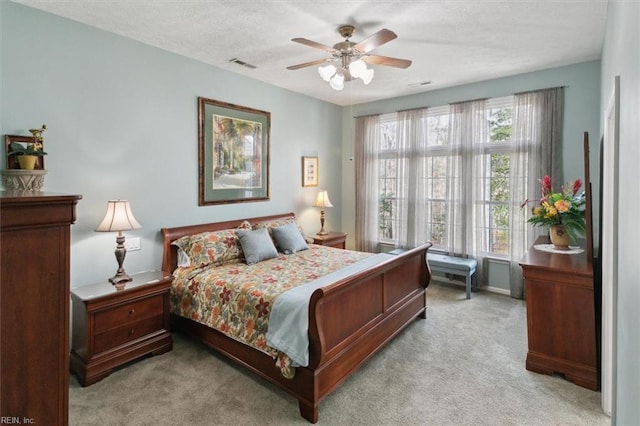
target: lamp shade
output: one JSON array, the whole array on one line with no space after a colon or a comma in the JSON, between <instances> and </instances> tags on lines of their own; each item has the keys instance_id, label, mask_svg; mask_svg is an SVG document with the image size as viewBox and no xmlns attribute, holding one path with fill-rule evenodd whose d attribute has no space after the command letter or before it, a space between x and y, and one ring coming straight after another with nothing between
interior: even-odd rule
<instances>
[{"instance_id":1,"label":"lamp shade","mask_svg":"<svg viewBox=\"0 0 640 426\"><path fill-rule=\"evenodd\" d=\"M328 194L326 190L322 190L317 193L316 198L313 204L313 207L318 207L322 208L329 207L333 207L333 206L328 196Z\"/></svg>"},{"instance_id":2,"label":"lamp shade","mask_svg":"<svg viewBox=\"0 0 640 426\"><path fill-rule=\"evenodd\" d=\"M330 85L333 89L338 91L343 89L344 87L344 75L341 73L336 73L329 81Z\"/></svg>"},{"instance_id":3,"label":"lamp shade","mask_svg":"<svg viewBox=\"0 0 640 426\"><path fill-rule=\"evenodd\" d=\"M374 70L372 69L366 69L360 76L360 77L365 85L367 85L372 81L374 74Z\"/></svg>"},{"instance_id":4,"label":"lamp shade","mask_svg":"<svg viewBox=\"0 0 640 426\"><path fill-rule=\"evenodd\" d=\"M129 201L125 200L110 200L108 203L107 210L103 220L94 231L101 232L124 231L141 228L141 226L133 215Z\"/></svg>"},{"instance_id":5,"label":"lamp shade","mask_svg":"<svg viewBox=\"0 0 640 426\"><path fill-rule=\"evenodd\" d=\"M364 61L360 59L354 61L349 64L349 70L351 75L356 78L361 78L367 70L367 69L366 65Z\"/></svg>"},{"instance_id":6,"label":"lamp shade","mask_svg":"<svg viewBox=\"0 0 640 426\"><path fill-rule=\"evenodd\" d=\"M332 76L336 73L336 69L337 70L335 66L331 64L325 66L321 66L317 69L320 75L323 80L328 82Z\"/></svg>"}]
</instances>

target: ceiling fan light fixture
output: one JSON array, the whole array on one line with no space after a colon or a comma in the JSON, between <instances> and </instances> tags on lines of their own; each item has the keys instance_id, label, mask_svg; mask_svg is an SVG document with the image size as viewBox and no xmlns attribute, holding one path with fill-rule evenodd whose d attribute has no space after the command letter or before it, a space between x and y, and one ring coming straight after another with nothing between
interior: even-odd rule
<instances>
[{"instance_id":1,"label":"ceiling fan light fixture","mask_svg":"<svg viewBox=\"0 0 640 426\"><path fill-rule=\"evenodd\" d=\"M363 74L359 76L362 80L365 85L368 85L372 80L374 76L374 69L366 69L364 73Z\"/></svg>"},{"instance_id":2,"label":"ceiling fan light fixture","mask_svg":"<svg viewBox=\"0 0 640 426\"><path fill-rule=\"evenodd\" d=\"M343 90L344 86L344 75L341 73L336 73L329 81L331 88L338 91Z\"/></svg>"},{"instance_id":3,"label":"ceiling fan light fixture","mask_svg":"<svg viewBox=\"0 0 640 426\"><path fill-rule=\"evenodd\" d=\"M363 60L359 59L355 61L354 61L349 64L349 71L352 76L358 78L362 78L363 75L367 72L367 68L365 63Z\"/></svg>"},{"instance_id":4,"label":"ceiling fan light fixture","mask_svg":"<svg viewBox=\"0 0 640 426\"><path fill-rule=\"evenodd\" d=\"M317 69L320 75L323 80L329 82L331 78L335 74L337 69L336 68L333 64L330 64L325 66L321 66Z\"/></svg>"},{"instance_id":5,"label":"ceiling fan light fixture","mask_svg":"<svg viewBox=\"0 0 640 426\"><path fill-rule=\"evenodd\" d=\"M349 41L355 30L352 25L344 25L339 28L339 33L345 40L330 46L303 38L293 38L291 41L321 50L330 54L331 58L319 59L287 67L290 71L313 66L318 66L318 73L324 81L329 82L331 88L335 90L343 90L345 80L350 81L359 77L366 86L371 82L376 72L367 66L371 64L405 69L411 65L411 60L375 55L371 55L370 51L398 37L394 32L384 28L357 43ZM338 65L331 64L323 65L329 62L334 62Z\"/></svg>"}]
</instances>

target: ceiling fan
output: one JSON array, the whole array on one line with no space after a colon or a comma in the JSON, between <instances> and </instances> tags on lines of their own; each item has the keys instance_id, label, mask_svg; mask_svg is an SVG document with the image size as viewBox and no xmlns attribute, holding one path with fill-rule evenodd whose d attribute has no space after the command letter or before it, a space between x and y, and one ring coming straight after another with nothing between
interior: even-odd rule
<instances>
[{"instance_id":1,"label":"ceiling fan","mask_svg":"<svg viewBox=\"0 0 640 426\"><path fill-rule=\"evenodd\" d=\"M367 84L372 80L374 73L373 68L367 68L366 64L388 66L405 69L411 65L412 61L404 59L368 54L370 51L398 37L394 32L387 29L383 29L375 33L358 43L349 41L355 31L355 27L351 25L343 25L338 30L339 34L346 40L337 43L332 47L303 38L293 38L292 41L325 51L331 55L330 57L300 64L287 67L291 71L311 66L329 63L328 65L320 66L318 70L322 78L329 83L334 90L342 90L344 86L344 81L350 81L356 78L362 79L363 83ZM338 61L338 66L331 64Z\"/></svg>"}]
</instances>

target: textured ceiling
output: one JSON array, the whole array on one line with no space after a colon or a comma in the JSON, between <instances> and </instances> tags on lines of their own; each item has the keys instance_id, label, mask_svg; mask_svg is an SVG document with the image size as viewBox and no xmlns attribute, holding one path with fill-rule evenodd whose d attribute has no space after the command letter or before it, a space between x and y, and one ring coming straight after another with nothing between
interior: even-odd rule
<instances>
[{"instance_id":1,"label":"textured ceiling","mask_svg":"<svg viewBox=\"0 0 640 426\"><path fill-rule=\"evenodd\" d=\"M452 86L592 60L599 60L603 42L607 5L606 0L512 0L348 1L268 0L264 1L112 0L17 0L17 2L118 34L261 81L339 105L348 105L406 95ZM291 71L287 66L329 57L326 52L290 41L297 36L331 46L342 40L336 29L343 24L356 25L356 32L351 40L357 42L383 28L393 30L399 37L370 52L375 54L413 60L413 64L406 70L374 65L375 77L367 87L358 80L346 84L343 91L334 91L319 76L315 67ZM234 57L257 67L253 70L228 61ZM429 85L418 85L429 80Z\"/></svg>"}]
</instances>

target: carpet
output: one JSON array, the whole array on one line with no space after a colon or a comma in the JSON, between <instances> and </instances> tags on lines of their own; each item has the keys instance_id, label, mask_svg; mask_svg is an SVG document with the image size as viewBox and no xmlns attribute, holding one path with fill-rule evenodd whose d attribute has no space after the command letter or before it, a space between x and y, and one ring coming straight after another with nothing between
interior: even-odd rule
<instances>
[{"instance_id":1,"label":"carpet","mask_svg":"<svg viewBox=\"0 0 640 426\"><path fill-rule=\"evenodd\" d=\"M340 425L610 425L610 418L602 413L599 393L579 387L559 376L549 376L530 372L525 369L527 347L525 302L485 291L476 291L468 301L462 287L432 282L427 291L428 319L415 321L319 404L319 424ZM69 424L77 425L309 425L299 414L297 399L188 337L174 332L174 350L160 356L143 358L128 364L92 386L81 388L73 375L70 380Z\"/></svg>"}]
</instances>

